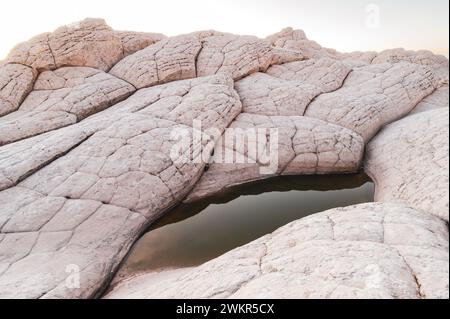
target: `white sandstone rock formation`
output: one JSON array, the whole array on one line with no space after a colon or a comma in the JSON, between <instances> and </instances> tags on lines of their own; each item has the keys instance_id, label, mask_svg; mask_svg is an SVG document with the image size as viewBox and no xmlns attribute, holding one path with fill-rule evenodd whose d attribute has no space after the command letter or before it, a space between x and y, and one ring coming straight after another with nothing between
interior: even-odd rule
<instances>
[{"instance_id":1,"label":"white sandstone rock formation","mask_svg":"<svg viewBox=\"0 0 450 319\"><path fill-rule=\"evenodd\" d=\"M253 72L265 71L271 64L289 62L302 59L301 55L297 52L274 48L264 41L252 36L239 36L213 31L205 31L168 38L135 53L125 58L114 66L110 73L119 78L126 80L137 88L142 88L177 80L193 78L199 76L205 76L220 73L229 73L235 79L239 79Z\"/></svg>"},{"instance_id":2,"label":"white sandstone rock formation","mask_svg":"<svg viewBox=\"0 0 450 319\"><path fill-rule=\"evenodd\" d=\"M449 111L448 107L418 113L386 126L367 146L365 168L376 184L375 200L386 202L401 202L411 207L440 217L448 222L449 216Z\"/></svg>"},{"instance_id":3,"label":"white sandstone rock formation","mask_svg":"<svg viewBox=\"0 0 450 319\"><path fill-rule=\"evenodd\" d=\"M24 138L33 136L68 125L73 124L126 98L135 91L134 87L126 82L96 69L81 67L65 67L52 71L46 71L40 74L34 85L34 89L23 102L18 110L0 119L0 129L3 133L0 137L0 145L10 143Z\"/></svg>"},{"instance_id":4,"label":"white sandstone rock formation","mask_svg":"<svg viewBox=\"0 0 450 319\"><path fill-rule=\"evenodd\" d=\"M364 143L361 137L353 131L312 118L297 116L268 116L246 113L242 113L231 123L230 128L234 129L238 128L243 130L258 128L271 129L276 128L278 133L278 139L275 146L278 152L277 170L270 174L260 169L264 167L269 168L271 162L261 163L261 157L259 153L255 156L252 152L235 144L233 139L226 139L216 146L217 151L214 155L225 157L227 150L232 150L237 154L241 154L243 159L229 163L217 160L211 164L209 170L205 172L193 190L184 201L193 201L221 192L232 186L270 177L276 175L290 175L340 173L347 173L356 172L361 165L364 148ZM258 152L263 152L269 149L272 142L268 139L262 147L258 148Z\"/></svg>"},{"instance_id":5,"label":"white sandstone rock formation","mask_svg":"<svg viewBox=\"0 0 450 319\"><path fill-rule=\"evenodd\" d=\"M341 87L344 80L350 71L350 68L338 61L326 58L322 58L288 63L272 66L265 73L257 72L236 82L236 89L242 100L244 112L270 116L275 115L280 115L287 116L296 115L303 116L306 108L309 104L317 95L335 90Z\"/></svg>"},{"instance_id":6,"label":"white sandstone rock formation","mask_svg":"<svg viewBox=\"0 0 450 319\"><path fill-rule=\"evenodd\" d=\"M18 109L23 100L32 89L36 74L32 68L18 64L0 64L0 117Z\"/></svg>"},{"instance_id":7,"label":"white sandstone rock formation","mask_svg":"<svg viewBox=\"0 0 450 319\"><path fill-rule=\"evenodd\" d=\"M197 267L144 275L120 284L107 297L159 297L448 298L448 59L425 51L341 52L325 48L307 38L303 31L289 28L263 39L208 30L168 38L158 33L115 31L100 19L88 19L38 36L15 47L0 65L0 298L99 298L133 243L146 228L170 208L184 200L193 201L225 190L231 186L276 175L326 174L355 172L363 166L375 181L377 203L335 209L295 221L266 236ZM264 134L257 152L230 142L225 137L231 130L238 138L250 128L276 131L278 135ZM224 149L242 157L244 162L214 163ZM274 146L276 168L268 174L260 171L272 165L259 157ZM174 156L173 149L179 142L173 134L182 131L201 138L186 141ZM80 286L73 288L67 281L71 271L80 272ZM202 161L180 161L187 158L198 159L201 154Z\"/></svg>"},{"instance_id":8,"label":"white sandstone rock formation","mask_svg":"<svg viewBox=\"0 0 450 319\"><path fill-rule=\"evenodd\" d=\"M147 34L128 32L115 31L107 25L103 19L86 19L85 20L69 25L61 27L51 33L42 34L35 37L26 42L20 44L11 51L6 61L10 63L17 63L30 66L39 71L50 70L65 66L83 66L96 68L105 71L109 69L126 55L134 52L132 51L143 49L146 45L155 43L165 37L160 34Z\"/></svg>"},{"instance_id":9,"label":"white sandstone rock formation","mask_svg":"<svg viewBox=\"0 0 450 319\"><path fill-rule=\"evenodd\" d=\"M241 104L232 87L233 82L224 75L219 75L168 84L164 86L147 89L117 108L108 110L84 121L62 130L75 135L81 145L66 142L64 148L59 144L63 137L55 131L43 135L42 146L49 149L58 148L60 152L27 159L19 171L9 171L8 163L19 161L22 157L13 144L7 145L10 151L2 155L2 173L6 181L13 179L22 181L14 186L11 182L0 194L0 230L3 236L0 246L0 297L92 297L108 279L112 268L118 264L140 232L166 209L182 199L202 173L204 163L174 163L170 156L171 148L175 142L170 135L174 128L191 129L190 124L195 117L202 117L207 113L201 112L215 100L218 110L213 113L215 123L222 121L222 131L240 110ZM73 290L67 288L64 282L66 265L79 265L81 273L82 288ZM176 116L177 107L193 110L200 107L199 112L192 112L190 118ZM185 152L197 152L201 145L187 145ZM214 141L203 139L203 147L212 149ZM164 109L168 112L157 117L151 114L154 109L158 111ZM231 108L229 113L218 112L223 107ZM10 249L16 241L17 249ZM218 113L225 118L219 119Z\"/></svg>"},{"instance_id":10,"label":"white sandstone rock formation","mask_svg":"<svg viewBox=\"0 0 450 319\"><path fill-rule=\"evenodd\" d=\"M342 88L330 93L322 94L311 103L306 110L305 115L317 118L349 128L359 133L367 143L375 135L382 126L400 118L408 113L424 98L438 88L439 82L431 69L415 64L406 62L394 63L374 64L355 69L347 78Z\"/></svg>"}]
</instances>

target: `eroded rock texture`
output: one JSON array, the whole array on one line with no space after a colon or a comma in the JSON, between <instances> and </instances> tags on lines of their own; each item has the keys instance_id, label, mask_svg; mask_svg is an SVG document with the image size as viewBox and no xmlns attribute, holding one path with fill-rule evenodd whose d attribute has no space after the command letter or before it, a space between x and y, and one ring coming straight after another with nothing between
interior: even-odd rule
<instances>
[{"instance_id":1,"label":"eroded rock texture","mask_svg":"<svg viewBox=\"0 0 450 319\"><path fill-rule=\"evenodd\" d=\"M179 271L156 273L136 277L117 286L107 297L112 298L130 297L139 298L448 298L448 229L445 221L401 205L374 203L334 209L298 220L280 228L274 232L200 266Z\"/></svg>"},{"instance_id":2,"label":"eroded rock texture","mask_svg":"<svg viewBox=\"0 0 450 319\"><path fill-rule=\"evenodd\" d=\"M53 69L65 66L83 66L96 68L105 71L109 69L126 55L134 52L143 48L147 45L154 43L165 37L159 34L146 34L129 32L115 31L107 25L103 19L86 19L85 20L69 25L61 27L51 33L42 34L35 37L26 42L20 44L13 49L7 58L7 61L27 65L40 71Z\"/></svg>"},{"instance_id":3,"label":"eroded rock texture","mask_svg":"<svg viewBox=\"0 0 450 319\"><path fill-rule=\"evenodd\" d=\"M372 61L372 63L397 63L401 61L404 61L421 65L426 66L432 68L441 81L448 83L449 79L448 71L449 65L448 59L441 55L436 55L429 51L425 50L415 51L407 50L400 48L398 49L391 49L380 52Z\"/></svg>"},{"instance_id":4,"label":"eroded rock texture","mask_svg":"<svg viewBox=\"0 0 450 319\"><path fill-rule=\"evenodd\" d=\"M426 51L340 52L325 48L307 38L303 31L288 28L264 39L212 31L202 31L168 38L158 33L115 31L100 19L88 19L33 38L15 47L0 67L0 298L83 298L100 296L121 261L141 232L171 207L184 200L193 201L225 190L230 186L277 175L352 173L364 166L376 182L376 203L332 210L290 223L271 234L198 267L146 275L119 285L108 297L273 297L448 298L448 92L448 59ZM73 280L72 274L79 274L79 287ZM365 144L371 140L363 162ZM231 161L223 162L231 152Z\"/></svg>"},{"instance_id":5,"label":"eroded rock texture","mask_svg":"<svg viewBox=\"0 0 450 319\"><path fill-rule=\"evenodd\" d=\"M228 187L277 175L293 175L356 172L360 166L364 148L363 140L359 135L345 128L327 123L323 121L311 118L296 116L268 116L242 113L230 125L230 129L237 129L233 133L234 139L225 138L217 145L213 163L187 198L186 201L192 201L224 191ZM258 145L256 149L235 142L246 137L246 129L264 129L260 136L255 136ZM266 137L266 133L270 134L270 129L277 129L277 140L272 140L273 136ZM278 153L275 164L270 156L276 149ZM232 163L225 160L228 154L235 154Z\"/></svg>"},{"instance_id":6,"label":"eroded rock texture","mask_svg":"<svg viewBox=\"0 0 450 319\"><path fill-rule=\"evenodd\" d=\"M373 178L377 186L375 200L391 202L402 202L417 209L430 213L449 221L449 192L448 188L449 182L449 114L448 108L440 108L435 110L427 111L412 115L387 126L369 143L367 152L366 169Z\"/></svg>"},{"instance_id":7,"label":"eroded rock texture","mask_svg":"<svg viewBox=\"0 0 450 319\"><path fill-rule=\"evenodd\" d=\"M295 30L289 27L269 36L266 39L269 43L276 47L282 48L294 51L301 52L307 59L316 58L321 58L326 57L346 61L349 65L356 66L366 65L371 63L373 59L377 56L377 52L358 52L342 53L333 49L325 48L316 42L307 38L306 33L302 30Z\"/></svg>"},{"instance_id":8,"label":"eroded rock texture","mask_svg":"<svg viewBox=\"0 0 450 319\"><path fill-rule=\"evenodd\" d=\"M330 93L322 94L309 105L304 115L314 117L343 126L358 132L367 141L371 139L382 126L400 118L408 113L425 97L434 91L438 86L439 82L431 69L411 63L401 62L394 64L374 64L359 68L350 73L342 88Z\"/></svg>"},{"instance_id":9,"label":"eroded rock texture","mask_svg":"<svg viewBox=\"0 0 450 319\"><path fill-rule=\"evenodd\" d=\"M339 88L350 71L350 68L335 60L324 58L322 59L314 59L277 65L271 67L264 73L255 73L241 80L236 82L236 89L242 100L244 112L271 116L274 115L284 115L288 116L295 115L303 115L306 108L313 98L322 93L333 91Z\"/></svg>"},{"instance_id":10,"label":"eroded rock texture","mask_svg":"<svg viewBox=\"0 0 450 319\"><path fill-rule=\"evenodd\" d=\"M163 34L157 33L136 32L128 31L117 31L116 33L120 38L122 43L123 51L124 56L127 56L145 48L157 42L166 38Z\"/></svg>"},{"instance_id":11,"label":"eroded rock texture","mask_svg":"<svg viewBox=\"0 0 450 319\"><path fill-rule=\"evenodd\" d=\"M0 117L14 111L20 106L20 104L33 87L33 83L36 75L34 71L29 67L18 64L5 64L0 66Z\"/></svg>"},{"instance_id":12,"label":"eroded rock texture","mask_svg":"<svg viewBox=\"0 0 450 319\"><path fill-rule=\"evenodd\" d=\"M422 100L409 114L413 114L439 108L449 108L449 88L448 84L443 86L438 88L431 94Z\"/></svg>"},{"instance_id":13,"label":"eroded rock texture","mask_svg":"<svg viewBox=\"0 0 450 319\"><path fill-rule=\"evenodd\" d=\"M75 123L126 98L135 91L133 86L125 82L99 70L85 67L65 67L52 71L46 71L40 74L34 86L34 90L30 93L17 111L4 117L0 118L0 129L3 133L0 137L0 145L12 142Z\"/></svg>"},{"instance_id":14,"label":"eroded rock texture","mask_svg":"<svg viewBox=\"0 0 450 319\"><path fill-rule=\"evenodd\" d=\"M186 162L174 162L170 155L171 147L178 142L171 137L175 129L193 130L189 126L196 117L203 117L208 112L201 112L208 108L215 123L222 123L222 131L240 110L241 104L232 87L233 82L225 76L220 75L174 83L141 91L139 96L124 102L120 107L106 111L64 130L69 131L81 140L81 144L75 146L68 143L61 148L62 136L58 136L59 131L50 132L42 136L41 147L51 148L60 147L61 154L43 154L39 157L30 159L17 171L12 171L8 164L23 158L18 148L14 148L14 144L8 145L10 152L2 155L2 171L7 180L19 179L43 163L53 161L16 185L0 192L0 230L3 236L0 246L0 296L33 298L46 297L92 297L108 278L138 234L163 211L182 199L203 172L204 163ZM69 289L66 284L66 266L74 264L80 268L81 289ZM215 141L205 138L197 142L193 138L191 144L184 145L183 154L194 155L200 152L202 146L207 149L212 148ZM198 108L198 113L191 113L191 117L179 116L176 111L184 108L193 109ZM164 109L166 114L153 114ZM230 108L229 113L224 112L222 108ZM216 112L212 106L213 101L216 106ZM85 136L87 130L91 135Z\"/></svg>"},{"instance_id":15,"label":"eroded rock texture","mask_svg":"<svg viewBox=\"0 0 450 319\"><path fill-rule=\"evenodd\" d=\"M111 70L112 74L127 81L138 88L147 87L171 81L192 78L198 76L212 75L218 73L230 73L233 79L238 79L256 71L265 71L271 64L294 61L303 58L299 53L273 48L264 41L252 36L239 36L212 31L201 32L173 37L161 41L122 60Z\"/></svg>"}]
</instances>

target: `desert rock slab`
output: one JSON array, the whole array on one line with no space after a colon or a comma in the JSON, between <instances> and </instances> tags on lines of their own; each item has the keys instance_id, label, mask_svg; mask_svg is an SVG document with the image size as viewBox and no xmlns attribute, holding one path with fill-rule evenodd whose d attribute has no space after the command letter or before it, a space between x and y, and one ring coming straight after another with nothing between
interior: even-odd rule
<instances>
[{"instance_id":1,"label":"desert rock slab","mask_svg":"<svg viewBox=\"0 0 450 319\"><path fill-rule=\"evenodd\" d=\"M359 133L367 141L371 139L383 125L387 124L404 116L409 112L424 98L433 92L439 86L439 80L431 69L420 65L406 62L394 63L374 64L356 69L350 73L342 87L336 91L318 96L307 108L305 115L317 118L346 127Z\"/></svg>"},{"instance_id":2,"label":"desert rock slab","mask_svg":"<svg viewBox=\"0 0 450 319\"><path fill-rule=\"evenodd\" d=\"M276 47L299 52L307 59L328 58L344 61L350 66L361 66L370 64L377 55L377 53L372 51L366 52L355 51L355 52L342 53L333 49L325 48L316 42L307 38L306 33L302 30L295 30L289 27L267 37L266 39L272 46Z\"/></svg>"},{"instance_id":3,"label":"desert rock slab","mask_svg":"<svg viewBox=\"0 0 450 319\"><path fill-rule=\"evenodd\" d=\"M8 62L18 63L32 67L39 71L51 70L65 66L80 66L91 67L107 71L125 56L143 48L160 40L165 36L155 33L139 33L133 32L115 31L106 24L104 20L88 18L82 21L58 28L54 32L41 34L31 39L16 46L10 53L7 58Z\"/></svg>"},{"instance_id":4,"label":"desert rock slab","mask_svg":"<svg viewBox=\"0 0 450 319\"><path fill-rule=\"evenodd\" d=\"M32 89L36 74L30 67L18 64L0 64L0 117L18 109L23 100ZM1 135L4 135L3 131Z\"/></svg>"},{"instance_id":5,"label":"desert rock slab","mask_svg":"<svg viewBox=\"0 0 450 319\"><path fill-rule=\"evenodd\" d=\"M157 42L167 38L165 35L158 33L136 32L128 31L116 31L116 33L120 38L122 42L124 56L127 56L145 48Z\"/></svg>"},{"instance_id":6,"label":"desert rock slab","mask_svg":"<svg viewBox=\"0 0 450 319\"><path fill-rule=\"evenodd\" d=\"M204 76L228 72L236 80L256 71L264 71L272 64L293 61L303 59L299 53L273 48L264 41L252 36L240 36L212 31L200 32L172 37L163 40L125 58L112 68L111 74L127 81L137 88L142 88L177 80L193 78L199 76Z\"/></svg>"},{"instance_id":7,"label":"desert rock slab","mask_svg":"<svg viewBox=\"0 0 450 319\"><path fill-rule=\"evenodd\" d=\"M287 63L270 67L265 73L255 73L236 82L236 89L242 100L244 112L270 116L275 115L280 115L284 116L297 115L302 116L307 106L317 95L335 90L339 88L350 71L350 69L342 63L331 59L324 58L315 60L314 59L302 61Z\"/></svg>"},{"instance_id":8,"label":"desert rock slab","mask_svg":"<svg viewBox=\"0 0 450 319\"><path fill-rule=\"evenodd\" d=\"M179 202L189 192L204 170L205 162L178 160L184 157L191 158L205 153L209 156L216 141L199 131L200 140L193 139L173 156L172 149L179 141L173 137L173 132L179 130L195 134L195 129L187 124L204 115L207 106L217 108L212 121L220 132L224 130L240 110L240 102L233 88L233 81L224 75L219 75L172 83L148 89L136 100L124 101L79 123L32 138L4 146L0 150L9 150L2 153L2 172L12 184L0 192L0 233L3 239L0 244L0 297L33 298L86 298L96 296L108 281L113 272L139 234L164 211ZM187 119L179 119L177 115L171 120L156 116L152 110L167 110L166 118L171 118L172 110L182 104L196 106L200 112L193 111ZM75 290L67 286L67 267L76 268L80 273L81 287ZM43 143L35 149L37 157L22 158L30 152L28 141ZM9 164L17 161L23 161L17 170L8 170ZM74 144L70 144L64 137L69 137ZM231 112L222 112L226 108Z\"/></svg>"},{"instance_id":9,"label":"desert rock slab","mask_svg":"<svg viewBox=\"0 0 450 319\"><path fill-rule=\"evenodd\" d=\"M9 143L75 123L87 117L121 101L131 95L135 90L133 86L102 71L85 67L68 67L50 71L46 71L40 74L34 86L34 90L30 93L21 105L19 110L0 119L0 130L4 133L0 138L0 145Z\"/></svg>"},{"instance_id":10,"label":"desert rock slab","mask_svg":"<svg viewBox=\"0 0 450 319\"><path fill-rule=\"evenodd\" d=\"M391 49L385 50L377 54L377 55L372 61L372 63L397 63L402 61L406 61L412 63L420 65L427 66L433 69L442 82L448 83L449 79L449 64L448 59L444 56L435 54L430 51L426 50L421 50L417 51L407 50L400 48L395 49Z\"/></svg>"},{"instance_id":11,"label":"desert rock slab","mask_svg":"<svg viewBox=\"0 0 450 319\"><path fill-rule=\"evenodd\" d=\"M398 204L371 203L329 210L295 221L280 228L274 232L197 267L143 275L125 281L114 288L105 298L448 298L449 275L448 228L445 222L438 218Z\"/></svg>"},{"instance_id":12,"label":"desert rock slab","mask_svg":"<svg viewBox=\"0 0 450 319\"><path fill-rule=\"evenodd\" d=\"M401 202L417 209L438 216L447 221L449 220L449 125L449 108L439 108L439 109L422 112L412 115L386 126L368 145L366 153L365 169L373 179L376 185L375 200L386 202Z\"/></svg>"},{"instance_id":13,"label":"desert rock slab","mask_svg":"<svg viewBox=\"0 0 450 319\"><path fill-rule=\"evenodd\" d=\"M364 148L364 143L361 137L351 130L316 119L298 116L269 116L241 113L230 126L215 146L215 152L208 170L203 175L185 201L194 201L223 191L228 187L277 175L291 175L337 173L347 173L357 171L361 164Z\"/></svg>"},{"instance_id":14,"label":"desert rock slab","mask_svg":"<svg viewBox=\"0 0 450 319\"><path fill-rule=\"evenodd\" d=\"M413 114L431 110L441 108L449 108L449 85L444 85L438 88L431 94L422 100L409 114Z\"/></svg>"}]
</instances>

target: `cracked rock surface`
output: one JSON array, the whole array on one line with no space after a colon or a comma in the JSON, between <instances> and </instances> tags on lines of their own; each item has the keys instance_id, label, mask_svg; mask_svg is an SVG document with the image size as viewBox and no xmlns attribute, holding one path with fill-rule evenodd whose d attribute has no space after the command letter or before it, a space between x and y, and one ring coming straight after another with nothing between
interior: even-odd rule
<instances>
[{"instance_id":1,"label":"cracked rock surface","mask_svg":"<svg viewBox=\"0 0 450 319\"><path fill-rule=\"evenodd\" d=\"M330 210L300 219L284 226L274 232L223 255L198 267L181 270L147 274L133 278L118 285L105 297L113 298L243 298L448 298L448 227L443 220L399 204L370 203Z\"/></svg>"},{"instance_id":2,"label":"cracked rock surface","mask_svg":"<svg viewBox=\"0 0 450 319\"><path fill-rule=\"evenodd\" d=\"M177 107L206 109L214 99L218 108L229 106L230 113L213 113L215 122L219 122L219 116L223 116L223 130L240 109L241 103L232 88L233 82L225 76L220 75L174 83L141 91L139 98L131 99L119 108L108 110L104 117L100 114L64 130L67 137L69 130L82 142L74 146L67 141L65 146L60 146L62 136L58 136L59 131L50 132L41 140L42 146L51 149L58 146L63 156L55 159L58 154L44 154L22 166L22 171L8 172L10 162L20 161L21 153L10 145L10 152L5 154L3 175L10 173L17 181L32 169L32 165L39 167L53 156L53 161L19 183L0 192L0 230L3 236L0 245L0 296L33 298L48 297L92 297L109 276L112 268L118 264L140 232L163 211L182 199L202 173L204 163L174 163L169 155L174 142L170 133L175 129L193 130L189 125L196 116L204 116L205 112L194 113L191 118L177 117ZM65 284L66 266L72 264L80 266L83 289L68 289ZM184 153L197 153L201 145L193 143L185 146ZM214 142L205 138L200 141L207 149ZM167 114L153 115L152 110L167 109ZM99 117L109 122L99 125Z\"/></svg>"},{"instance_id":3,"label":"cracked rock surface","mask_svg":"<svg viewBox=\"0 0 450 319\"><path fill-rule=\"evenodd\" d=\"M168 38L135 53L127 57L114 66L110 73L119 78L126 80L137 88L142 88L172 81L229 72L234 79L238 79L257 71L265 71L271 64L294 61L303 58L299 53L273 48L264 41L252 36L239 36L212 31L201 32Z\"/></svg>"},{"instance_id":4,"label":"cracked rock surface","mask_svg":"<svg viewBox=\"0 0 450 319\"><path fill-rule=\"evenodd\" d=\"M367 150L366 170L372 177L376 184L375 200L386 202L401 202L415 208L438 216L447 221L449 220L449 186L449 107L426 111L411 115L387 126L369 143Z\"/></svg>"},{"instance_id":5,"label":"cracked rock surface","mask_svg":"<svg viewBox=\"0 0 450 319\"><path fill-rule=\"evenodd\" d=\"M0 145L10 143L24 138L33 136L68 125L73 124L126 98L135 91L133 86L125 82L99 70L85 67L65 67L52 71L46 71L40 74L34 85L34 89L27 97L16 112L0 118L0 129L3 133L0 139Z\"/></svg>"},{"instance_id":6,"label":"cracked rock surface","mask_svg":"<svg viewBox=\"0 0 450 319\"><path fill-rule=\"evenodd\" d=\"M349 173L364 168L374 179L376 203L333 209L293 222L262 238L197 267L146 274L120 283L107 297L178 297L423 298L448 298L448 59L426 51L387 50L382 52L337 52L308 39L303 31L287 28L264 39L209 30L169 37L156 33L115 31L100 19L86 19L18 44L0 65L0 298L100 298L122 260L142 232L159 217L181 201L193 201L225 191L228 187L278 175L327 174ZM74 288L71 275L78 272L80 285ZM231 152L232 162L223 162ZM255 142L253 149L244 142Z\"/></svg>"},{"instance_id":7,"label":"cracked rock surface","mask_svg":"<svg viewBox=\"0 0 450 319\"><path fill-rule=\"evenodd\" d=\"M355 69L348 77L341 88L333 92L321 95L308 106L305 115L313 117L344 126L357 132L367 141L371 139L384 124L397 120L409 112L424 98L435 90L439 83L431 69L407 62L394 63L374 64Z\"/></svg>"},{"instance_id":8,"label":"cracked rock surface","mask_svg":"<svg viewBox=\"0 0 450 319\"><path fill-rule=\"evenodd\" d=\"M312 99L322 93L333 91L339 88L351 69L342 63L332 59L322 58L288 63L272 66L264 73L255 73L243 79L236 82L236 89L242 100L244 112L271 116L272 115L287 115L285 116L297 115L302 116Z\"/></svg>"},{"instance_id":9,"label":"cracked rock surface","mask_svg":"<svg viewBox=\"0 0 450 319\"><path fill-rule=\"evenodd\" d=\"M18 108L23 100L32 89L36 74L30 67L18 64L7 64L1 65L0 63L0 117L14 111Z\"/></svg>"},{"instance_id":10,"label":"cracked rock surface","mask_svg":"<svg viewBox=\"0 0 450 319\"><path fill-rule=\"evenodd\" d=\"M194 201L223 191L228 187L277 175L298 175L307 174L344 173L356 172L360 166L364 148L364 142L358 134L345 128L312 118L297 116L269 116L241 113L230 125L230 129L239 129L243 131L236 131L235 136L239 139L239 134L244 134L246 129L278 129L277 142L272 141L264 135L255 137L258 143L258 148L254 150L235 145L233 139L223 139L216 147L215 160L210 166L208 171L204 173L192 192L187 196L186 201ZM276 171L270 173L271 160L262 163L261 159L265 157L258 154L266 152L274 143L279 153ZM243 158L230 163L224 161L229 151Z\"/></svg>"}]
</instances>

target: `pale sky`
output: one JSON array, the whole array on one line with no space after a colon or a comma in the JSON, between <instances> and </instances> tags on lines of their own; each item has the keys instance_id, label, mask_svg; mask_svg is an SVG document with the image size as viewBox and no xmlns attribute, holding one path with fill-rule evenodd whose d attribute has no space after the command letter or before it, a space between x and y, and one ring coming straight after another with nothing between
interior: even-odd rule
<instances>
[{"instance_id":1,"label":"pale sky","mask_svg":"<svg viewBox=\"0 0 450 319\"><path fill-rule=\"evenodd\" d=\"M324 46L344 51L363 50L382 50L387 48L402 47L409 49L426 49L448 56L449 48L449 0L279 0L224 0L220 1L202 0L161 0L157 1L133 0L77 0L64 2L55 0L2 0L0 8L0 60L4 58L14 45L40 33L52 31L59 26L80 20L87 17L102 17L115 29L138 31L159 32L170 36L199 30L210 29L240 34L250 34L263 37L276 32L287 26L304 30L309 38Z\"/></svg>"}]
</instances>

